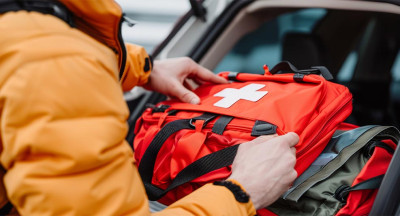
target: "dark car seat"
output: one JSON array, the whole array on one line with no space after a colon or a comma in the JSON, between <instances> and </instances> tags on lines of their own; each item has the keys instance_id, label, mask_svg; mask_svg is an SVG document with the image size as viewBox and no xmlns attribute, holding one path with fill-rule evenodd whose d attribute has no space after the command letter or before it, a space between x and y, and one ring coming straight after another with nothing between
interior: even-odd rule
<instances>
[{"instance_id":1,"label":"dark car seat","mask_svg":"<svg viewBox=\"0 0 400 216\"><path fill-rule=\"evenodd\" d=\"M399 49L399 31L389 25L394 23L385 15L380 14L369 20L361 33L354 50L357 54L357 58L352 76L350 80L341 83L349 87L354 96L354 106L353 113L349 119L350 123L362 125L367 124L387 124L399 126L398 121L399 117L392 105L398 103L392 99L399 98L394 96L394 91L390 92L390 88L392 80L391 71L395 58ZM318 65L331 66L328 58L334 58L328 52L318 34L310 33L306 33L290 32L285 35L282 42L282 60L288 60L300 69L307 68ZM351 49L343 50L348 56ZM331 71L336 78L337 71ZM398 86L392 84L392 89ZM329 41L333 43L338 43L338 41Z\"/></svg>"},{"instance_id":2,"label":"dark car seat","mask_svg":"<svg viewBox=\"0 0 400 216\"><path fill-rule=\"evenodd\" d=\"M324 52L323 45L317 35L307 33L289 32L284 36L282 46L282 60L291 62L294 65L299 69L304 69L309 68L312 66L318 66L322 65L322 66L326 65L326 55Z\"/></svg>"},{"instance_id":3,"label":"dark car seat","mask_svg":"<svg viewBox=\"0 0 400 216\"><path fill-rule=\"evenodd\" d=\"M359 124L370 124L371 122L377 124L385 124L398 125L397 121L398 117L393 109L393 101L394 97L391 97L390 87L392 80L391 70L399 49L399 31L394 29L389 18L389 17L378 15L375 18L371 19L360 42L357 50L358 56L358 60L351 80L348 85L354 96L354 114Z\"/></svg>"}]
</instances>

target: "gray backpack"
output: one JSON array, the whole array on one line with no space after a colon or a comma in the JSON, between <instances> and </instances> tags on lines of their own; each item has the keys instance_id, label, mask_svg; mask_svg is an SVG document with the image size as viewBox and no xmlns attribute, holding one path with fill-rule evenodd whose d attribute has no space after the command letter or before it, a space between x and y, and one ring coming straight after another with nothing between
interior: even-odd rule
<instances>
[{"instance_id":1,"label":"gray backpack","mask_svg":"<svg viewBox=\"0 0 400 216\"><path fill-rule=\"evenodd\" d=\"M337 131L321 154L305 172L297 178L292 187L277 201L266 209L278 215L351 215L355 214L360 215L368 214L371 208L378 189L389 164L395 148L400 138L400 133L395 127L385 126L365 126L346 131ZM264 215L261 210L258 215Z\"/></svg>"}]
</instances>

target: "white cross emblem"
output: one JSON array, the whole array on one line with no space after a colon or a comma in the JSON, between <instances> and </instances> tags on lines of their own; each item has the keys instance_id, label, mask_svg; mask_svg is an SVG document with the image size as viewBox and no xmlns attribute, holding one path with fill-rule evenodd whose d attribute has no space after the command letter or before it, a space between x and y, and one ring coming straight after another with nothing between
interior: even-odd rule
<instances>
[{"instance_id":1,"label":"white cross emblem","mask_svg":"<svg viewBox=\"0 0 400 216\"><path fill-rule=\"evenodd\" d=\"M238 101L242 99L244 100L248 100L254 102L258 101L268 93L268 91L256 91L264 87L266 86L262 84L250 84L248 85L243 87L239 89L229 88L227 88L215 94L214 96L220 97L224 97L224 98L215 103L214 106L225 108L228 108Z\"/></svg>"}]
</instances>

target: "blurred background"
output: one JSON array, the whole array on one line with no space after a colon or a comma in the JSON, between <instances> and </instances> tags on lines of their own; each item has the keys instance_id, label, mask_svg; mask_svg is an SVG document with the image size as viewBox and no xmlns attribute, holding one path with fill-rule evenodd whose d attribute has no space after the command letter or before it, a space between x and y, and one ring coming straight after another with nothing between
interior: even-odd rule
<instances>
[{"instance_id":1,"label":"blurred background","mask_svg":"<svg viewBox=\"0 0 400 216\"><path fill-rule=\"evenodd\" d=\"M124 12L128 17L137 22L134 27L129 27L125 22L122 29L122 34L125 41L126 42L134 43L145 47L148 53L152 53L154 47L162 41L168 34L171 30L175 22L185 13L190 10L190 4L188 0L136 0L116 0L121 6Z\"/></svg>"}]
</instances>

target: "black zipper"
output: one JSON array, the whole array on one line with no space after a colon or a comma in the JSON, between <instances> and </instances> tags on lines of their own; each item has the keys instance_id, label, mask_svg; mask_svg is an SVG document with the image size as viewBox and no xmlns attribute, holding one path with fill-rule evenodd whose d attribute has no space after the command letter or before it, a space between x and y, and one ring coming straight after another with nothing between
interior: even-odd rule
<instances>
[{"instance_id":1,"label":"black zipper","mask_svg":"<svg viewBox=\"0 0 400 216\"><path fill-rule=\"evenodd\" d=\"M122 59L121 60L120 70L119 75L119 79L122 79L123 74L125 69L126 61L126 57L127 53L124 41L123 39L121 29L122 31L122 24L124 20L123 16L125 15L123 14L122 14L119 22L118 37L119 46L121 47L121 52L120 54Z\"/></svg>"}]
</instances>

